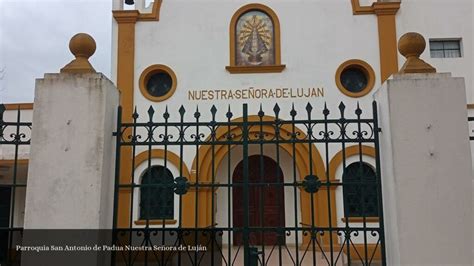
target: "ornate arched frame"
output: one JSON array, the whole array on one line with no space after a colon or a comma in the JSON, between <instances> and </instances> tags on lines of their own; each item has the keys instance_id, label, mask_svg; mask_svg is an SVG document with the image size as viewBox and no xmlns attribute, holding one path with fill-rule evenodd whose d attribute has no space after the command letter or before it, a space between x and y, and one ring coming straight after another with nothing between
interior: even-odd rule
<instances>
[{"instance_id":1,"label":"ornate arched frame","mask_svg":"<svg viewBox=\"0 0 474 266\"><path fill-rule=\"evenodd\" d=\"M263 73L282 72L285 67L286 66L281 64L281 53L280 30L280 23L278 18L276 14L272 9L267 6L261 4L253 3L241 7L235 12L231 19L229 29L230 51L230 65L225 68L231 73ZM274 34L275 63L276 64L268 66L237 66L235 56L236 52L235 39L236 29L236 25L240 17L247 12L251 11L255 10L263 12L269 16L273 22Z\"/></svg>"},{"instance_id":2,"label":"ornate arched frame","mask_svg":"<svg viewBox=\"0 0 474 266\"><path fill-rule=\"evenodd\" d=\"M139 81L139 88L143 96L147 99L154 102L159 102L164 101L170 98L175 93L177 86L178 81L175 72L168 66L161 64L156 64L148 67L144 70L140 76ZM151 76L156 73L165 73L170 76L172 80L172 84L171 88L165 95L157 97L150 94L147 89L147 83Z\"/></svg>"},{"instance_id":3,"label":"ornate arched frame","mask_svg":"<svg viewBox=\"0 0 474 266\"><path fill-rule=\"evenodd\" d=\"M191 170L191 177L190 181L195 184L196 180L201 184L207 184L212 182L213 171L216 172L226 156L235 146L221 145L214 146L214 152L210 145L202 145L199 150L199 157L194 159ZM325 163L315 145L311 145L311 150L309 145L304 143L295 143L294 152L292 143L282 143L279 146L292 157L295 156L295 161L301 182L311 171L315 174L322 180L326 179ZM211 189L200 188L198 196L198 227L207 227L211 225L212 221L212 196ZM329 214L326 189L321 186L321 191L313 195L313 202L314 210L313 214L315 225L322 226L327 226ZM183 214L183 227L195 227L195 206L196 192L191 189L183 198L183 208L190 210ZM300 225L306 226L311 224L311 195L303 190L300 190L301 194L300 202L301 212L301 218ZM220 141L227 140L228 135L232 135L232 140L239 140L242 136L242 128L235 126L229 128L226 126L217 128L215 138ZM291 125L285 125L280 128L280 139L287 139L291 138L292 129ZM270 126L262 126L262 130L268 139L275 137L275 129ZM249 137L252 139L258 139L258 133L260 133L260 126L254 126L249 128ZM255 122L260 121L260 117L256 115L247 117L249 122ZM275 121L275 118L270 116L264 116L261 121ZM303 139L305 135L303 131L296 129L296 133ZM303 243L308 243L310 239L308 234L303 240ZM331 189L331 198L335 201L335 191ZM243 118L238 118L231 121L234 122L242 122ZM312 156L311 162L308 156L311 151ZM330 215L337 215L334 210Z\"/></svg>"},{"instance_id":4,"label":"ornate arched frame","mask_svg":"<svg viewBox=\"0 0 474 266\"><path fill-rule=\"evenodd\" d=\"M376 78L375 73L373 69L367 62L357 59L353 59L346 61L339 66L336 72L335 77L335 81L336 85L341 92L347 96L354 98L362 97L370 93L374 87ZM349 68L356 68L362 70L365 75L367 79L367 84L363 90L359 92L352 92L346 89L342 84L341 80L341 76L344 70Z\"/></svg>"},{"instance_id":5,"label":"ornate arched frame","mask_svg":"<svg viewBox=\"0 0 474 266\"><path fill-rule=\"evenodd\" d=\"M141 164L149 159L166 159L167 162L172 164L178 169L180 169L180 164L182 164L182 171L183 176L189 179L190 178L189 169L185 163L185 162L181 160L179 156L173 152L168 150L165 155L165 150L161 149L153 149L149 151L147 150L142 152L135 156L135 164L134 169L135 169Z\"/></svg>"},{"instance_id":6,"label":"ornate arched frame","mask_svg":"<svg viewBox=\"0 0 474 266\"><path fill-rule=\"evenodd\" d=\"M328 169L330 180L336 180L336 172L338 168L343 164L344 158L348 158L354 156L358 156L363 155L371 157L376 158L376 151L374 147L363 145L355 145L344 148L345 149L338 152L333 156L329 163L329 167ZM358 252L363 252L364 245L354 244L356 245L351 245L351 253L354 253L356 249ZM369 250L369 254L373 254L374 250L377 246L373 244L368 245ZM331 217L335 217L331 220L336 223L337 215L335 212ZM377 252L374 257L374 259L380 259L380 252Z\"/></svg>"},{"instance_id":7,"label":"ornate arched frame","mask_svg":"<svg viewBox=\"0 0 474 266\"><path fill-rule=\"evenodd\" d=\"M343 163L344 157L347 158L352 157L350 156L360 155L360 154L375 158L376 154L375 148L370 146L362 145L361 146L357 145L353 145L353 146L346 147L344 151L342 150L335 154L332 158L329 164L329 175L331 180L335 180L336 178L336 171L339 166Z\"/></svg>"},{"instance_id":8,"label":"ornate arched frame","mask_svg":"<svg viewBox=\"0 0 474 266\"><path fill-rule=\"evenodd\" d=\"M182 165L182 175L189 180L190 176L189 169L185 162L181 160L179 156L171 151L166 151L162 149L153 149L149 151L147 150L142 152L135 156L134 160L133 171L139 166L150 159L162 159L173 165L178 169L180 169L180 165ZM120 210L130 210L131 200L131 189L125 188L121 188L119 197L123 200L119 202L119 206ZM128 211L119 211L118 223L120 227L130 226L130 215L133 215ZM158 224L159 222L154 222L151 224ZM123 206L124 205L126 201L127 205Z\"/></svg>"}]
</instances>

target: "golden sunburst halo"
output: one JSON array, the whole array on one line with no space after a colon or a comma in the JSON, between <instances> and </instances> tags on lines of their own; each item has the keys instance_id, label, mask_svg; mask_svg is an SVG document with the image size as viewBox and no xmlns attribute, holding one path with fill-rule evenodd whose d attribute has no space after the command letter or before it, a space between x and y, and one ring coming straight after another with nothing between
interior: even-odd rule
<instances>
[{"instance_id":1,"label":"golden sunburst halo","mask_svg":"<svg viewBox=\"0 0 474 266\"><path fill-rule=\"evenodd\" d=\"M265 44L265 45L270 46L272 41L272 34L270 30L268 29L268 25L260 18L256 15L253 15L253 16L249 18L244 22L242 27L239 33L238 41L240 46L242 47L244 46L246 41L251 37L254 31L255 30Z\"/></svg>"}]
</instances>

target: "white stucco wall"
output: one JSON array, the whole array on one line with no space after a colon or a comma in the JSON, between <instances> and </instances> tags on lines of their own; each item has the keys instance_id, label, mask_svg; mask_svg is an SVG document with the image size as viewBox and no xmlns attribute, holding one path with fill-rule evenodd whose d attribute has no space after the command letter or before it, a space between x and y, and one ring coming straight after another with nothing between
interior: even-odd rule
<instances>
[{"instance_id":1,"label":"white stucco wall","mask_svg":"<svg viewBox=\"0 0 474 266\"><path fill-rule=\"evenodd\" d=\"M306 118L305 106L310 101L314 107L313 117L322 117L323 106L326 101L334 116L338 114L337 106L340 101L346 101L347 111L353 113L356 101L340 92L334 81L335 73L340 64L350 59L361 59L370 64L376 73L376 88L380 84L377 21L375 16L353 16L351 4L344 0L326 1L301 1L296 5L287 1L266 1L258 2L272 8L278 16L281 27L281 48L282 64L286 64L286 69L281 73L257 74L230 74L225 68L229 63L229 24L235 10L252 1L184 1L163 1L161 9L159 22L137 22L135 44L135 86L134 101L139 113L144 115L151 104L157 111L156 116L159 118L167 105L171 116L170 121L178 119L178 109L182 104L187 108L186 121L194 120L193 113L197 105L201 108L201 121L209 121L211 103L216 105L218 109L217 119L224 121L228 105L232 106L234 118L241 117L243 101L249 104L249 114L256 114L261 103L267 115L271 116L274 103L280 104L282 110L280 116L284 119L289 119L290 104L294 102L301 118ZM324 97L315 98L230 100L194 101L188 99L188 91L210 89L245 89L250 87L261 88L324 88ZM176 73L178 81L177 89L173 96L166 101L157 103L147 100L140 92L138 82L143 70L152 64L163 64L169 66ZM370 95L357 99L368 114L371 114L370 104L371 99ZM189 166L194 158L194 153L184 153L184 160ZM340 149L330 149L330 158ZM114 27L114 38L116 38L116 28ZM112 50L116 52L116 44Z\"/></svg>"},{"instance_id":2,"label":"white stucco wall","mask_svg":"<svg viewBox=\"0 0 474 266\"><path fill-rule=\"evenodd\" d=\"M269 116L276 101L282 106L281 117L288 120L290 103L295 103L300 114L305 114L304 107L309 100L315 108L314 117L321 117L322 106L326 102L334 114L340 101L345 101L348 111L355 109L355 102L359 102L366 113L371 113L370 107L373 91L381 85L377 17L373 15L353 15L350 1L336 0L300 1L296 4L284 0L258 1L274 10L279 19L281 27L281 61L287 68L281 73L257 74L230 74L225 68L229 63L229 25L234 12L239 8L254 1L208 1L204 0L190 1L179 0L162 2L159 22L137 22L135 42L135 86L134 101L139 113L144 114L150 105L154 106L159 116L167 105L171 116L170 120L178 118L178 107L183 104L188 110L187 119L193 119L192 113L198 105L202 113L201 121L208 121L210 117L210 104L215 104L219 110L217 117L224 120L228 104L232 105L235 117L241 116L242 102L249 103L249 114L256 114L261 103ZM431 63L441 71L449 71L458 76L466 77L468 101L471 102L472 72L473 53L465 47L472 47L472 28L469 21L472 16L472 4L469 0L443 1L408 0L403 1L397 17L397 38L408 31L416 31L421 33L427 38L462 38L463 48L463 57L450 59L429 59L429 46L423 55L424 59ZM261 88L324 88L324 97L314 98L281 99L217 100L188 100L188 91L193 90L226 89L245 89L250 87ZM335 83L335 73L340 64L349 59L360 59L370 64L374 70L376 77L375 89L363 98L351 98L340 92ZM138 84L140 76L144 69L153 64L163 64L169 66L176 73L178 81L177 90L171 98L159 103L149 101L140 92ZM186 153L185 162L189 165L193 158ZM363 0L360 5L370 5L373 0ZM399 56L399 66L405 62L404 58ZM114 21L114 40L116 40L116 22ZM330 158L339 150L331 149ZM116 54L116 42L113 46L114 58ZM135 6L139 7L143 4L138 0ZM423 16L419 16L419 11L423 10ZM443 17L450 18L448 22Z\"/></svg>"},{"instance_id":3,"label":"white stucco wall","mask_svg":"<svg viewBox=\"0 0 474 266\"><path fill-rule=\"evenodd\" d=\"M118 103L118 91L109 80L99 73L83 74L47 74L44 79L37 80L35 96L34 128L32 134L31 155L29 167L24 229L93 229L112 228L113 201L114 161L111 155L114 154L114 142L112 138Z\"/></svg>"},{"instance_id":4,"label":"white stucco wall","mask_svg":"<svg viewBox=\"0 0 474 266\"><path fill-rule=\"evenodd\" d=\"M427 44L426 50L422 55L423 59L434 66L440 73L449 72L458 77L465 77L466 85L467 103L474 103L473 62L474 62L473 45L473 1L469 0L403 0L400 11L397 15L397 32L398 38L408 32L417 32L421 34L425 37ZM461 39L462 58L430 58L429 39ZM403 65L404 59L400 54L399 59Z\"/></svg>"}]
</instances>

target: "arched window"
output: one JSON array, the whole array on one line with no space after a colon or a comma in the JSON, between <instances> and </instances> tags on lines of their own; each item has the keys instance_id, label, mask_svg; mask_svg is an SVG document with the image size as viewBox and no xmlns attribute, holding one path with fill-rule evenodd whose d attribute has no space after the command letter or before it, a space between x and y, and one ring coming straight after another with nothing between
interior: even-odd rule
<instances>
[{"instance_id":1,"label":"arched window","mask_svg":"<svg viewBox=\"0 0 474 266\"><path fill-rule=\"evenodd\" d=\"M162 166L152 166L142 174L142 185L140 189L140 219L144 220L174 219L174 194L173 187L174 179L170 170Z\"/></svg>"},{"instance_id":2,"label":"arched window","mask_svg":"<svg viewBox=\"0 0 474 266\"><path fill-rule=\"evenodd\" d=\"M232 18L230 26L230 66L226 67L229 72L234 73L252 73L281 72L286 66L281 65L280 44L280 28L278 18L273 10L266 6L259 4L250 4L240 8Z\"/></svg>"},{"instance_id":3,"label":"arched window","mask_svg":"<svg viewBox=\"0 0 474 266\"><path fill-rule=\"evenodd\" d=\"M372 166L363 162L356 162L349 165L344 169L343 176L343 183L344 211L348 217L378 217L378 202L377 193L376 174Z\"/></svg>"}]
</instances>

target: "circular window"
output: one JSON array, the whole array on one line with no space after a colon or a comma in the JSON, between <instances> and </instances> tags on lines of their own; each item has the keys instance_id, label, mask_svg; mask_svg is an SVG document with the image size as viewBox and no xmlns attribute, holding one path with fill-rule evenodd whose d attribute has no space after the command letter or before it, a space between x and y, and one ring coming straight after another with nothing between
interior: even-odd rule
<instances>
[{"instance_id":1,"label":"circular window","mask_svg":"<svg viewBox=\"0 0 474 266\"><path fill-rule=\"evenodd\" d=\"M367 94L371 91L374 86L375 80L375 75L373 69L366 63L360 60L349 60L341 65L338 69L336 73L336 84L339 89L346 95L352 97L361 97Z\"/></svg>"},{"instance_id":2,"label":"circular window","mask_svg":"<svg viewBox=\"0 0 474 266\"><path fill-rule=\"evenodd\" d=\"M342 176L343 182L345 185L343 189L343 195L345 202L344 209L348 216L357 217L378 217L378 208L377 176L373 167L365 162L354 162L345 168Z\"/></svg>"},{"instance_id":3,"label":"circular window","mask_svg":"<svg viewBox=\"0 0 474 266\"><path fill-rule=\"evenodd\" d=\"M362 69L355 67L351 67L346 69L341 73L341 82L344 88L351 92L356 93L363 91L364 88L367 87L368 83L368 79L366 74Z\"/></svg>"},{"instance_id":4,"label":"circular window","mask_svg":"<svg viewBox=\"0 0 474 266\"><path fill-rule=\"evenodd\" d=\"M172 86L172 79L170 75L168 73L162 72L163 73L158 73L152 74L148 81L146 85L146 89L150 95L154 96L155 97L160 97L165 95L171 90Z\"/></svg>"},{"instance_id":5,"label":"circular window","mask_svg":"<svg viewBox=\"0 0 474 266\"><path fill-rule=\"evenodd\" d=\"M171 97L175 90L177 85L176 75L174 73L170 68L164 65L152 65L143 71L140 77L140 89L143 95L148 99L152 101L163 101Z\"/></svg>"}]
</instances>

